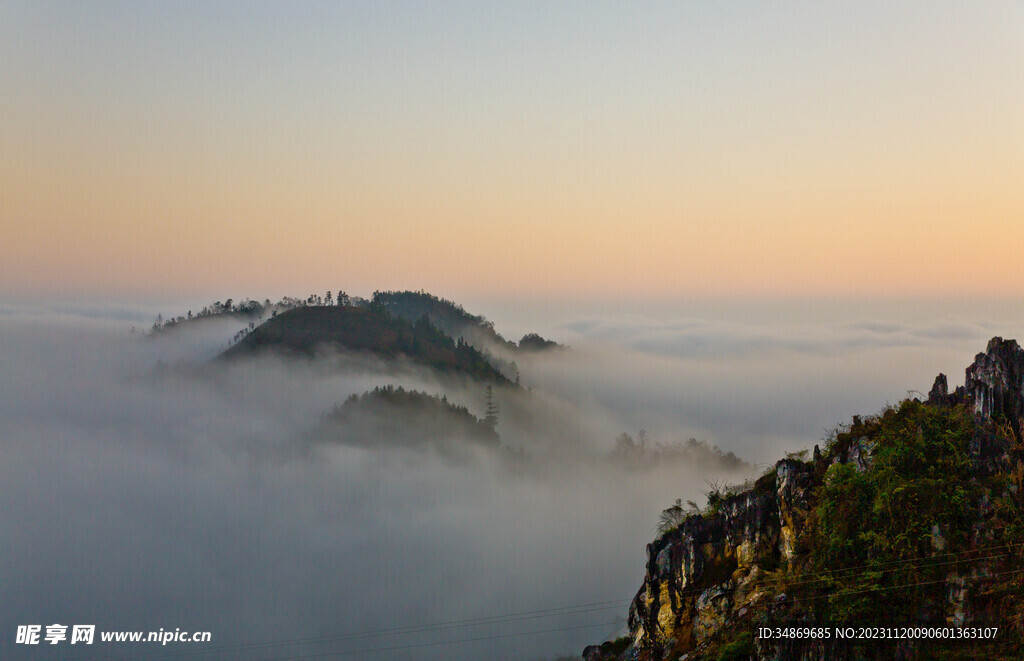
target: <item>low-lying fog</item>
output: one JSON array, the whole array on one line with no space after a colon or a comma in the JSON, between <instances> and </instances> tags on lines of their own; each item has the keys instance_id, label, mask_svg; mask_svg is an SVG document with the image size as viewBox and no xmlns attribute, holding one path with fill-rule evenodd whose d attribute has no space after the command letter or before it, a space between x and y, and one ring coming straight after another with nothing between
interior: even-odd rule
<instances>
[{"instance_id":1,"label":"low-lying fog","mask_svg":"<svg viewBox=\"0 0 1024 661\"><path fill-rule=\"evenodd\" d=\"M555 659L622 632L627 602L640 586L646 545L662 511L678 498L702 501L709 481L738 481L761 472L785 452L811 447L827 428L905 397L909 389L927 391L939 370L962 384L963 370L992 334L1024 335L1024 325L974 318L851 315L824 321L780 321L778 314L744 318L583 314L517 330L536 330L572 345L572 350L516 358L539 412L532 423L514 419L520 405L508 403L497 426L503 442L523 458L483 450L453 459L433 451L304 444L302 440L336 402L387 382L441 394L483 416L483 387L456 388L413 366L392 367L361 357L335 357L331 368L267 358L232 364L208 362L241 324L211 321L148 338L126 332L132 314L79 308L56 310L5 309L0 314L0 549L0 656L7 658L174 658L305 659L341 655L378 659ZM16 645L18 625L95 624L98 630L209 630L213 641L205 644ZM609 459L617 436L644 428L650 448L696 437L750 462L745 471L730 473L716 461L638 467Z\"/></svg>"}]
</instances>

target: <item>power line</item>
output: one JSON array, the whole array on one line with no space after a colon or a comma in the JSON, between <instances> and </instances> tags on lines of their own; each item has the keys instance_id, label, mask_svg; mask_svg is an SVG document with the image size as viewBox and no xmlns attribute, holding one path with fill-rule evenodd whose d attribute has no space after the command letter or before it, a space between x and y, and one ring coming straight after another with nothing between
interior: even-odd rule
<instances>
[{"instance_id":1,"label":"power line","mask_svg":"<svg viewBox=\"0 0 1024 661\"><path fill-rule=\"evenodd\" d=\"M987 555L977 558L953 558L939 562L930 562L938 558L953 556L959 556L980 552L1004 549L1011 549L1019 544L1006 544L916 558L912 560L897 560L880 563L874 565L868 564L831 570L822 570L801 574L797 580L787 580L783 577L776 578L768 577L763 578L766 582L773 582L779 587L789 587L816 583L835 578L842 578L846 574L858 571L874 570L886 566L897 565L910 568L918 568L932 566L952 565L960 563L970 563L993 559L1011 555L1012 551L991 555ZM675 591L677 595L687 596L701 593L709 588L704 587L698 588L683 588ZM821 577L801 579L805 577Z\"/></svg>"},{"instance_id":2,"label":"power line","mask_svg":"<svg viewBox=\"0 0 1024 661\"><path fill-rule=\"evenodd\" d=\"M333 655L341 656L355 654L365 654L374 652L397 651L471 642L476 642L540 634L609 626L618 624L614 621L594 624L555 628L541 630L484 636L478 637L388 647L384 647L347 651L331 651L300 656L277 657L261 659L260 661L297 661Z\"/></svg>"},{"instance_id":3,"label":"power line","mask_svg":"<svg viewBox=\"0 0 1024 661\"><path fill-rule=\"evenodd\" d=\"M280 647L340 642L371 638L382 638L419 633L431 633L457 629L502 624L535 619L591 613L629 605L634 601L619 599L582 604L423 624L365 630L330 636L285 639L211 647L196 647L189 650L189 656L214 653L264 650ZM960 556L1015 548L1016 544L1003 544L956 552L939 554L907 561L891 561L815 572L801 575L798 580L786 581L784 577L765 577L765 583L774 583L775 588L794 588L836 579L855 571L876 570L889 565L899 564L903 567L915 569L964 563L973 563L1005 557L1013 552L993 553L965 559ZM901 588L942 583L948 579L915 582L855 591L840 591L831 594L801 597L809 601L836 596L844 596L876 591L887 591ZM103 658L112 661L120 659L154 659L178 656L182 653L163 651L155 654L137 653L117 656L101 655L82 657L88 659ZM708 587L675 590L677 596L684 597L703 593ZM498 635L502 637L527 635L531 632ZM764 603L753 603L748 608L761 607ZM970 577L983 580L987 576ZM379 648L382 652L394 648ZM1005 572L991 576L1016 573ZM443 642L422 645L448 644ZM484 637L464 641L488 639Z\"/></svg>"},{"instance_id":4,"label":"power line","mask_svg":"<svg viewBox=\"0 0 1024 661\"><path fill-rule=\"evenodd\" d=\"M834 593L810 596L805 595L798 598L799 601L804 602L818 601L835 597L844 597L877 592L883 592L928 585L934 585L946 583L946 578L929 581L910 582L897 585L868 588L859 590L841 591ZM968 576L960 577L964 580L987 580L1002 576L1006 576L1024 573L1024 569L1016 569L984 575ZM771 607L772 602L768 600L747 604L748 610Z\"/></svg>"},{"instance_id":5,"label":"power line","mask_svg":"<svg viewBox=\"0 0 1024 661\"><path fill-rule=\"evenodd\" d=\"M420 633L433 633L452 629L485 626L536 619L583 614L627 606L631 600L622 599L567 606L440 622L428 624L394 627L360 631L330 636L285 639L211 647L207 646L190 648L189 655L210 654L221 652L236 652L321 643L341 642L366 638L377 638ZM102 658L111 661L126 659L155 659L179 656L180 652L161 651L153 654L137 653L116 656L96 655L81 658L90 659Z\"/></svg>"},{"instance_id":6,"label":"power line","mask_svg":"<svg viewBox=\"0 0 1024 661\"><path fill-rule=\"evenodd\" d=\"M870 588L852 591L842 591L836 594L828 594L812 596L803 596L798 599L803 602L816 601L830 598L834 596L851 596L855 595L889 591L925 585L931 585L945 583L948 579L941 579L932 581L910 582L898 585ZM998 577L1024 573L1024 569L1016 569L982 576L964 576L962 580L986 580ZM772 607L772 602L768 600L747 605L748 611L759 609L766 609ZM698 647L692 651L700 651Z\"/></svg>"},{"instance_id":7,"label":"power line","mask_svg":"<svg viewBox=\"0 0 1024 661\"><path fill-rule=\"evenodd\" d=\"M900 567L918 569L963 563L974 563L986 560L992 560L1013 555L1009 550L1002 553L990 554L968 559L955 558L931 563L932 558L923 558L916 560L887 562L876 565L865 565L858 567L844 568L833 571L826 570L810 573L805 576L820 576L820 578L809 578L804 580L786 581L786 586L808 585L838 579L848 578L850 574L860 571L888 571L892 569L880 569L884 566L900 565ZM781 577L778 581L785 581Z\"/></svg>"},{"instance_id":8,"label":"power line","mask_svg":"<svg viewBox=\"0 0 1024 661\"><path fill-rule=\"evenodd\" d=\"M973 553L984 553L989 551L1007 549L1024 546L1020 543L1011 543L1001 544L949 552L924 556L919 556L915 559L909 561L905 560L895 560L878 563L866 563L858 566L844 567L834 570L837 572L858 571L896 564L903 564L952 556L958 556ZM817 572L818 573L825 573L825 571Z\"/></svg>"},{"instance_id":9,"label":"power line","mask_svg":"<svg viewBox=\"0 0 1024 661\"><path fill-rule=\"evenodd\" d=\"M555 628L535 631L493 635L433 642L347 651L330 651L299 656L277 657L261 659L260 661L299 661L307 659L319 658L330 655L341 656L389 651L398 651L470 642L476 642L555 632L610 626L617 623L613 621L604 623ZM879 587L841 593L841 596L878 592L882 592L917 586L945 583L946 578L933 581L911 582L893 586ZM995 573L985 576L964 577L965 580L973 579L979 580L1024 573L1024 569L1017 569L1004 572ZM822 595L817 597L805 598L805 601L828 598L834 595ZM752 606L767 606L766 601Z\"/></svg>"}]
</instances>

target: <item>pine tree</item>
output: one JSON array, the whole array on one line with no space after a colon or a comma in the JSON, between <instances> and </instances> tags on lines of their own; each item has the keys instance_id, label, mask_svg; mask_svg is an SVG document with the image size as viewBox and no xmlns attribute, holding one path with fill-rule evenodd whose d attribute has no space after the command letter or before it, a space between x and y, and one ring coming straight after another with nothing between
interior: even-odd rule
<instances>
[{"instance_id":1,"label":"pine tree","mask_svg":"<svg viewBox=\"0 0 1024 661\"><path fill-rule=\"evenodd\" d=\"M494 399L492 386L488 385L485 392L486 409L484 420L493 430L497 426L499 409Z\"/></svg>"}]
</instances>

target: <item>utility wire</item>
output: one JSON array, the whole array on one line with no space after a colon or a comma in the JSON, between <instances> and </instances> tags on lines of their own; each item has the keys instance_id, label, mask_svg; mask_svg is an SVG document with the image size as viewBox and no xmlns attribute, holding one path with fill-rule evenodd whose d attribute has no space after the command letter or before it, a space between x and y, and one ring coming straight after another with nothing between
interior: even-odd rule
<instances>
[{"instance_id":1,"label":"utility wire","mask_svg":"<svg viewBox=\"0 0 1024 661\"><path fill-rule=\"evenodd\" d=\"M279 647L339 642L370 638L382 638L419 633L431 633L460 628L467 628L554 617L589 613L618 608L632 603L632 600L609 600L583 604L424 624L366 630L330 636L285 639L211 647L207 646L190 647L189 655L264 650ZM802 575L800 580L786 581L784 577L776 578L766 577L765 582L774 583L777 588L789 588L811 585L838 578L855 571L870 571L896 564L909 568L922 568L992 560L1011 555L1012 550L965 559L958 556L1015 548L1018 544L1003 544L956 552L939 554L907 561L891 561L872 565L868 564L831 570L824 570ZM830 594L801 598L808 601L837 596L841 596L947 582L945 578L936 581L915 582L856 591L840 591ZM116 656L98 655L80 658L88 659L103 658L112 661L127 659L155 659L179 656L180 652L162 651L154 654L136 653ZM676 591L676 595L683 597L702 593L708 588L685 588ZM984 579L992 576L1019 573L1015 571L967 578ZM749 604L749 608L761 607L763 603ZM503 634L509 636L528 635L524 634ZM940 557L950 559L937 561ZM425 643L430 645L443 643Z\"/></svg>"},{"instance_id":2,"label":"utility wire","mask_svg":"<svg viewBox=\"0 0 1024 661\"><path fill-rule=\"evenodd\" d=\"M787 581L783 576L776 579L769 577L764 577L766 582L771 581L789 586L809 584L842 577L847 574L859 571L873 571L885 566L898 565L904 567L914 568L933 566L951 565L961 563L972 563L1012 555L1012 550L1004 553L985 555L978 558L960 558L956 557L939 562L930 562L939 558L1006 549L1012 549L1020 544L1006 544L922 557L910 560L897 560L874 564L866 564L850 567L845 567L834 570L820 570L799 575L801 580L793 580ZM681 595L698 594L708 588L684 588L675 592ZM822 578L805 578L816 576Z\"/></svg>"},{"instance_id":3,"label":"utility wire","mask_svg":"<svg viewBox=\"0 0 1024 661\"><path fill-rule=\"evenodd\" d=\"M617 623L613 621L594 624L555 628L541 630L467 638L398 646L373 648L348 651L330 651L299 656L276 657L262 659L259 661L297 661L334 655L339 656L377 652L406 650L445 645L493 640L540 634L609 626Z\"/></svg>"},{"instance_id":4,"label":"utility wire","mask_svg":"<svg viewBox=\"0 0 1024 661\"><path fill-rule=\"evenodd\" d=\"M596 602L571 606L551 608L419 625L413 625L360 631L330 636L284 639L231 645L190 647L189 656L222 652L233 652L322 643L341 642L369 638L375 638L422 633L431 633L459 628L467 628L530 620L589 613L620 608L629 604L631 600L620 600ZM147 655L145 652L113 656L105 654L79 658L88 659L102 658L110 661L145 658L154 659L178 656L180 652L163 651Z\"/></svg>"}]
</instances>

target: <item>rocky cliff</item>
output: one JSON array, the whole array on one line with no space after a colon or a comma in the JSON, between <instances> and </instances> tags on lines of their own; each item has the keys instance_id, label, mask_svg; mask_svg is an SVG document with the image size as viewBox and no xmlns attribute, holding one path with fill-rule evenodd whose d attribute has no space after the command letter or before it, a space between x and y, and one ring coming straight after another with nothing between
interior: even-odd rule
<instances>
[{"instance_id":1,"label":"rocky cliff","mask_svg":"<svg viewBox=\"0 0 1024 661\"><path fill-rule=\"evenodd\" d=\"M1022 658L1024 573L1022 498L1024 483L1020 422L1024 407L1024 353L1015 341L994 338L966 371L965 385L950 394L945 376L939 375L926 402L908 401L870 418L856 417L808 459L785 458L751 485L711 493L706 509L688 515L648 545L646 576L629 610L627 636L584 649L585 661L692 659L775 659ZM923 626L970 632L971 642L898 636L898 628ZM868 626L884 628L883 638L863 638ZM855 635L852 639L837 636L849 626Z\"/></svg>"},{"instance_id":2,"label":"rocky cliff","mask_svg":"<svg viewBox=\"0 0 1024 661\"><path fill-rule=\"evenodd\" d=\"M1024 398L1020 395L1024 389L1024 352L1015 340L1005 340L995 336L988 344L986 352L977 354L975 361L966 371L965 386L966 395L977 413L986 417L1001 417L1016 425L1018 432L1021 418L1024 414Z\"/></svg>"}]
</instances>

